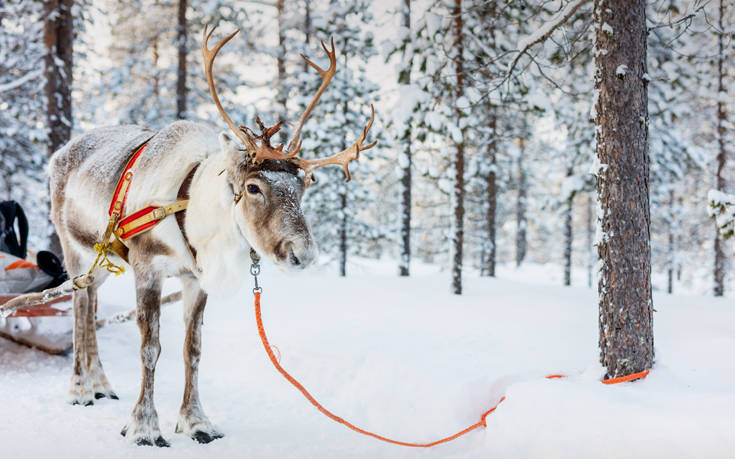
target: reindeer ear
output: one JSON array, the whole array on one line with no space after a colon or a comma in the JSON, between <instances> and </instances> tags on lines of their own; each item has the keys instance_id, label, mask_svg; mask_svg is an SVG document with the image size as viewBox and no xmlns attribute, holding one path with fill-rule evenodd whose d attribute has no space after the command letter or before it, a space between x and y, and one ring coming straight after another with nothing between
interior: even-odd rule
<instances>
[{"instance_id":1,"label":"reindeer ear","mask_svg":"<svg viewBox=\"0 0 735 459\"><path fill-rule=\"evenodd\" d=\"M219 135L219 141L222 151L226 153L228 157L242 154L239 144L235 141L229 137L227 133L223 131Z\"/></svg>"}]
</instances>

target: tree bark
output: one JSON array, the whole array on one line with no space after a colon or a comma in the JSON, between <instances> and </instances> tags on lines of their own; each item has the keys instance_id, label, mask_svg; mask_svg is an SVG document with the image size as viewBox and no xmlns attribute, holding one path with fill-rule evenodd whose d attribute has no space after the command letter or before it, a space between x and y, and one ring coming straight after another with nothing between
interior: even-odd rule
<instances>
[{"instance_id":1,"label":"tree bark","mask_svg":"<svg viewBox=\"0 0 735 459\"><path fill-rule=\"evenodd\" d=\"M346 277L346 265L348 246L348 229L347 188L344 183L340 184L339 192L341 209L340 217L341 216L339 231L339 252L340 256L339 265L339 273L341 277ZM343 106L343 112L346 116L349 108L346 100ZM346 139L343 136L341 150L344 150L348 144ZM345 54L345 60L344 64L347 68L347 59ZM345 50L347 44L345 41Z\"/></svg>"},{"instance_id":2,"label":"tree bark","mask_svg":"<svg viewBox=\"0 0 735 459\"><path fill-rule=\"evenodd\" d=\"M52 154L69 140L73 124L71 95L73 68L73 23L72 10L73 0L46 0L45 7L44 37L46 50L44 58L46 83L48 144L48 155Z\"/></svg>"},{"instance_id":3,"label":"tree bark","mask_svg":"<svg viewBox=\"0 0 735 459\"><path fill-rule=\"evenodd\" d=\"M455 175L453 195L454 216L453 227L453 241L452 292L458 295L462 293L462 280L464 224L464 129L460 128L462 132L462 138L460 142L455 144L456 152L454 164L455 168ZM463 24L461 0L455 0L453 11L455 35L455 46L456 54L454 59L456 76L455 101L461 98L464 92L463 69ZM463 116L462 111L459 106L455 106L458 124Z\"/></svg>"},{"instance_id":4,"label":"tree bark","mask_svg":"<svg viewBox=\"0 0 735 459\"><path fill-rule=\"evenodd\" d=\"M519 154L517 162L518 166L518 191L516 211L517 228L516 237L516 266L519 267L525 259L527 242L526 237L527 226L526 213L526 198L527 194L526 185L526 175L524 167L525 139L521 137L519 140ZM523 131L525 136L525 128Z\"/></svg>"},{"instance_id":5,"label":"tree bark","mask_svg":"<svg viewBox=\"0 0 735 459\"><path fill-rule=\"evenodd\" d=\"M497 164L497 114L494 108L488 102L488 121L490 132L492 137L488 143L488 148L487 152L489 164L485 182L487 199L486 210L486 224L487 232L485 244L486 244L484 266L481 274L491 277L495 277L497 253L496 238L497 190L496 172Z\"/></svg>"},{"instance_id":6,"label":"tree bark","mask_svg":"<svg viewBox=\"0 0 735 459\"><path fill-rule=\"evenodd\" d=\"M593 210L593 196L589 193L587 203L586 227L587 233L586 249L587 259L587 280L588 288L592 288L593 284L593 269L595 260L594 243L594 236L595 218Z\"/></svg>"},{"instance_id":7,"label":"tree bark","mask_svg":"<svg viewBox=\"0 0 735 459\"><path fill-rule=\"evenodd\" d=\"M310 43L312 25L311 20L311 0L305 0L304 30L304 36L305 49L308 49L309 41ZM309 66L305 60L302 62L304 72L308 72Z\"/></svg>"},{"instance_id":8,"label":"tree bark","mask_svg":"<svg viewBox=\"0 0 735 459\"><path fill-rule=\"evenodd\" d=\"M176 119L185 119L187 116L187 67L186 63L187 57L187 35L188 29L186 16L187 4L187 0L179 0L178 7L177 42L178 52L177 90L177 106Z\"/></svg>"},{"instance_id":9,"label":"tree bark","mask_svg":"<svg viewBox=\"0 0 735 459\"><path fill-rule=\"evenodd\" d=\"M410 276L411 245L412 179L411 175L412 163L411 140L412 135L411 122L407 122L404 127L404 131L401 137L403 160L400 179L402 191L401 195L401 210L400 253L399 276ZM407 61L399 76L399 84L408 86L411 82L411 75L412 55L404 55L404 61ZM411 0L404 0L403 21L403 25L410 33L411 23ZM411 48L408 52L413 53Z\"/></svg>"},{"instance_id":10,"label":"tree bark","mask_svg":"<svg viewBox=\"0 0 735 459\"><path fill-rule=\"evenodd\" d=\"M649 161L647 135L648 103L646 72L647 37L645 0L631 0L627 2L607 2L595 0L594 20L596 25L595 61L596 65L595 87L599 96L596 102L596 150L601 166L597 173L602 235L598 243L598 251L602 262L599 284L599 340L602 364L607 370L606 377L618 377L651 368L654 356L652 322L649 182Z\"/></svg>"},{"instance_id":11,"label":"tree bark","mask_svg":"<svg viewBox=\"0 0 735 459\"><path fill-rule=\"evenodd\" d=\"M675 263L675 246L674 221L675 217L674 213L675 195L673 188L669 192L669 213L668 236L667 259L667 293L672 294L673 292L673 287Z\"/></svg>"},{"instance_id":12,"label":"tree bark","mask_svg":"<svg viewBox=\"0 0 735 459\"><path fill-rule=\"evenodd\" d=\"M47 138L47 152L49 156L69 141L73 124L71 95L73 76L73 21L72 10L73 0L46 0L44 6L44 42L46 50L44 57L44 72L46 80L45 92L46 98ZM63 255L58 235L53 228L50 238L50 250L59 256Z\"/></svg>"},{"instance_id":13,"label":"tree bark","mask_svg":"<svg viewBox=\"0 0 735 459\"><path fill-rule=\"evenodd\" d=\"M487 157L488 165L485 178L485 190L487 199L485 221L487 234L483 246L483 255L481 276L495 277L497 253L496 234L497 194L498 190L496 178L497 170L497 119L498 115L496 107L488 96L485 106L490 137L487 143ZM493 0L487 4L487 15L483 17L493 22L497 16L497 0ZM489 46L493 51L497 51L495 29L494 24L489 24L488 31L490 38Z\"/></svg>"},{"instance_id":14,"label":"tree bark","mask_svg":"<svg viewBox=\"0 0 735 459\"><path fill-rule=\"evenodd\" d=\"M716 33L718 34L718 48L717 75L718 81L717 114L717 138L718 146L716 180L716 184L717 190L725 192L726 185L723 174L726 164L727 155L725 141L725 136L727 117L724 94L726 94L724 83L725 70L724 65L724 38L723 19L725 12L725 4L724 0L720 0L719 7L719 27ZM725 260L725 254L723 248L724 242L717 228L715 228L714 255L715 255L714 266L714 296L724 296Z\"/></svg>"},{"instance_id":15,"label":"tree bark","mask_svg":"<svg viewBox=\"0 0 735 459\"><path fill-rule=\"evenodd\" d=\"M573 206L574 192L567 199L565 204L564 245L564 276L563 283L566 287L571 285L572 254L573 244ZM574 171L570 168L567 171L567 177L571 177Z\"/></svg>"},{"instance_id":16,"label":"tree bark","mask_svg":"<svg viewBox=\"0 0 735 459\"><path fill-rule=\"evenodd\" d=\"M347 192L344 186L342 184L340 194L339 192L341 207L341 217L339 231L339 246L340 250L339 253L340 257L339 262L339 274L342 278L346 276L346 271L347 249L348 251L347 240Z\"/></svg>"},{"instance_id":17,"label":"tree bark","mask_svg":"<svg viewBox=\"0 0 735 459\"><path fill-rule=\"evenodd\" d=\"M286 83L285 52L285 34L286 30L284 6L283 0L276 0L278 32L277 67L276 100L279 112L278 115L279 120L287 121L288 117L287 107L288 91ZM280 137L286 142L288 138L288 124L284 122L279 132Z\"/></svg>"}]
</instances>

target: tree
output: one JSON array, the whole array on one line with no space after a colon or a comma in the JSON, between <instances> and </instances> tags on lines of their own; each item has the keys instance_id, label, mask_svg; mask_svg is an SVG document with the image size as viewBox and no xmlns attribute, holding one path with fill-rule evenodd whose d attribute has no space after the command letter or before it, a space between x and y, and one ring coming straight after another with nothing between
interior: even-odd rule
<instances>
[{"instance_id":1,"label":"tree","mask_svg":"<svg viewBox=\"0 0 735 459\"><path fill-rule=\"evenodd\" d=\"M608 377L616 377L646 370L653 365L653 352L649 191L648 120L647 36L645 0L614 3L595 0L594 11L595 32L596 146L600 166L597 172L598 192L601 209L601 223L602 235L598 243L601 265L599 285L599 313L601 362L606 368Z\"/></svg>"},{"instance_id":2,"label":"tree","mask_svg":"<svg viewBox=\"0 0 735 459\"><path fill-rule=\"evenodd\" d=\"M453 249L452 272L452 286L454 294L462 294L462 286L463 249L464 239L464 197L465 135L462 120L464 116L462 104L464 96L464 62L463 21L461 0L455 0L453 12L454 22L454 40L452 57L455 65L456 79L455 108L459 131L457 136L453 139L455 146L453 195L453 228L452 241Z\"/></svg>"},{"instance_id":3,"label":"tree","mask_svg":"<svg viewBox=\"0 0 735 459\"><path fill-rule=\"evenodd\" d=\"M188 49L187 44L188 27L186 15L187 7L187 0L178 0L178 7L177 40L178 62L176 92L176 99L177 103L176 114L176 119L182 119L186 118L187 106L187 53Z\"/></svg>"},{"instance_id":4,"label":"tree","mask_svg":"<svg viewBox=\"0 0 735 459\"><path fill-rule=\"evenodd\" d=\"M718 149L717 155L716 188L719 192L724 192L726 188L723 173L727 162L726 137L727 113L726 109L725 64L725 30L723 21L725 14L725 0L720 0L718 11L718 27L716 31L718 44L717 67L716 77L717 81L717 110L716 114L717 124L716 132ZM714 245L715 258L714 265L714 295L721 297L724 293L725 256L723 248L723 243L720 233L716 229Z\"/></svg>"},{"instance_id":5,"label":"tree","mask_svg":"<svg viewBox=\"0 0 735 459\"><path fill-rule=\"evenodd\" d=\"M47 144L49 156L69 141L73 124L71 95L73 70L73 19L72 12L73 0L46 0L44 11L44 40L46 48L44 59L45 66L48 140Z\"/></svg>"},{"instance_id":6,"label":"tree","mask_svg":"<svg viewBox=\"0 0 735 459\"><path fill-rule=\"evenodd\" d=\"M409 101L409 116L405 117L400 128L399 139L401 151L400 161L401 175L400 179L401 195L400 243L399 276L408 276L410 272L411 250L411 227L412 157L411 151L412 139L412 130L410 114L415 108ZM399 85L409 91L411 83L411 68L413 64L413 49L411 45L411 0L404 0L402 10L403 39L401 45L403 67L399 70Z\"/></svg>"}]
</instances>

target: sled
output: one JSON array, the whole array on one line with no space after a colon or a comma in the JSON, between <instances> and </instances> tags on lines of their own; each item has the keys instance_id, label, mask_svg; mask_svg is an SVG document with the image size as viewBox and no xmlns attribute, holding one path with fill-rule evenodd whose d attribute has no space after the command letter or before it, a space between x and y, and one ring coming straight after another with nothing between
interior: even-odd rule
<instances>
[{"instance_id":1,"label":"sled","mask_svg":"<svg viewBox=\"0 0 735 459\"><path fill-rule=\"evenodd\" d=\"M67 294L32 306L21 307L16 310L5 319L0 319L0 336L14 342L41 350L50 354L58 354L65 353L73 347L73 328L72 295ZM3 294L0 298L0 305L17 298L21 295Z\"/></svg>"}]
</instances>

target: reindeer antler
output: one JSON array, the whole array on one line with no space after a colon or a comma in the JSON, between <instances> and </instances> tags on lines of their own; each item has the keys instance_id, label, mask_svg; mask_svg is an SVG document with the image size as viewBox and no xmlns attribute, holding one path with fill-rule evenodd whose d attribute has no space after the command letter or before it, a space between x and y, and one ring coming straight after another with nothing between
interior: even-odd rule
<instances>
[{"instance_id":1,"label":"reindeer antler","mask_svg":"<svg viewBox=\"0 0 735 459\"><path fill-rule=\"evenodd\" d=\"M377 140L365 146L361 145L365 140L374 120L375 114L373 105L371 103L371 116L367 125L365 126L361 135L351 146L339 153L330 157L311 160L307 160L297 157L293 158L293 162L300 168L305 171L305 184L307 188L312 181L315 181L313 174L314 170L325 165L333 164L342 166L348 183L352 179L349 170L348 165L350 161L357 160L360 152L372 148L377 144Z\"/></svg>"},{"instance_id":2,"label":"reindeer antler","mask_svg":"<svg viewBox=\"0 0 735 459\"><path fill-rule=\"evenodd\" d=\"M208 48L208 40L216 29L216 25L212 30L208 32L208 27L206 24L203 31L203 39L201 48L204 61L204 69L210 92L214 102L221 115L232 131L245 145L250 151L254 151L257 147L251 138L238 129L229 116L224 110L221 104L215 88L212 71L213 63L217 55L221 48L239 32L239 29L228 36L224 38L211 49Z\"/></svg>"},{"instance_id":3,"label":"reindeer antler","mask_svg":"<svg viewBox=\"0 0 735 459\"><path fill-rule=\"evenodd\" d=\"M325 70L318 66L308 58L302 54L302 58L322 76L322 82L314 97L299 118L297 127L285 153L282 144L275 148L270 145L270 138L280 129L282 121L271 127L266 127L257 116L256 121L261 131L260 135L256 135L252 130L244 126L237 128L223 108L218 98L213 80L212 67L215 58L220 49L239 32L239 30L226 37L210 50L206 45L215 28L208 32L205 26L203 37L202 52L204 59L204 67L211 95L219 111L223 118L238 138L242 140L249 152L252 162L257 163L267 159L282 160L290 160L298 167L305 171L305 184L307 188L314 179L313 174L314 170L325 165L334 164L342 166L348 182L351 178L348 166L350 161L358 159L360 151L366 150L376 145L378 141L362 146L373 123L375 114L371 103L371 116L360 137L350 147L335 155L325 158L310 160L303 159L296 156L302 145L300 134L307 119L336 72L336 53L333 38L330 43L330 50L322 40L321 44L330 61L329 67ZM260 145L256 144L256 140L260 140Z\"/></svg>"}]
</instances>

